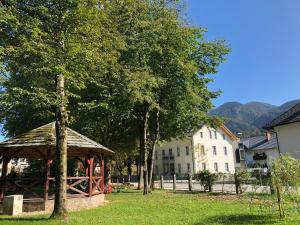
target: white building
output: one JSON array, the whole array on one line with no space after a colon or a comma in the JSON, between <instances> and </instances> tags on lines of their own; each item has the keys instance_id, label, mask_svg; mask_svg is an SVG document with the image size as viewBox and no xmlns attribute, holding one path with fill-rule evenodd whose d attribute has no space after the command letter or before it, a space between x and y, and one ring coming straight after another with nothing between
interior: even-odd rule
<instances>
[{"instance_id":1,"label":"white building","mask_svg":"<svg viewBox=\"0 0 300 225\"><path fill-rule=\"evenodd\" d=\"M9 162L7 168L7 172L8 174L11 173L12 169L14 172L21 173L22 173L25 168L29 165L26 159L21 158L19 159L14 159ZM2 158L0 161L0 177L2 173Z\"/></svg>"},{"instance_id":2,"label":"white building","mask_svg":"<svg viewBox=\"0 0 300 225\"><path fill-rule=\"evenodd\" d=\"M234 173L235 169L234 154L238 139L235 135L224 126L215 129L204 126L202 128L193 134L187 136L181 140L173 139L169 142L166 142L156 147L154 166L154 173L156 176L161 175L171 175L175 173L179 176L184 176L191 172L193 174L206 169L212 172Z\"/></svg>"},{"instance_id":3,"label":"white building","mask_svg":"<svg viewBox=\"0 0 300 225\"><path fill-rule=\"evenodd\" d=\"M244 138L241 139L239 143L239 147L236 151L236 166L241 169L250 168L269 168L272 160L279 157L279 153L277 143L277 139L275 134L265 133L267 135Z\"/></svg>"},{"instance_id":4,"label":"white building","mask_svg":"<svg viewBox=\"0 0 300 225\"><path fill-rule=\"evenodd\" d=\"M264 129L277 134L277 139L279 147L279 150L280 154L288 153L289 154L294 157L298 159L300 159L300 103L299 103L287 111L282 114L266 125L265 124Z\"/></svg>"}]
</instances>

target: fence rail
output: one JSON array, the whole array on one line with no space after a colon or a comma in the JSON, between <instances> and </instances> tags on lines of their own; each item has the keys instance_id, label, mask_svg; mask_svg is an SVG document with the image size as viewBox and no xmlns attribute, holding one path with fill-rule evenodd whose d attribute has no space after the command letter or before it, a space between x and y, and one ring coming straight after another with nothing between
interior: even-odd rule
<instances>
[{"instance_id":1,"label":"fence rail","mask_svg":"<svg viewBox=\"0 0 300 225\"><path fill-rule=\"evenodd\" d=\"M211 192L215 192L232 193L239 194L245 192L252 192L269 194L273 192L272 187L268 181L264 180L260 180L255 178L251 178L246 180L237 180L237 177L233 174L226 176L226 179L219 179L212 185ZM175 175L171 176L163 176L157 177L159 176L154 177L154 189L162 189L178 191L207 191L202 184L198 181L193 179L192 175L188 175L184 177L178 177ZM113 176L111 179L112 183L119 187L123 184L131 183L132 185L137 186L137 180L138 180L137 176L132 177L124 176Z\"/></svg>"}]
</instances>

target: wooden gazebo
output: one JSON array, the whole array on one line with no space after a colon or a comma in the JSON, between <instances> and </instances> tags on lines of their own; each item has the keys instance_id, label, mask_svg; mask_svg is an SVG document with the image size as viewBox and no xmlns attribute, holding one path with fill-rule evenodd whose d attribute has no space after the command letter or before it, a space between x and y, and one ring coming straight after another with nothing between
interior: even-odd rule
<instances>
[{"instance_id":1,"label":"wooden gazebo","mask_svg":"<svg viewBox=\"0 0 300 225\"><path fill-rule=\"evenodd\" d=\"M0 155L2 155L2 171L0 185L0 200L3 199L5 190L9 189L18 188L30 193L35 197L42 198L48 201L49 193L49 181L54 182L54 177L50 177L50 168L55 158L56 135L55 134L55 122L53 122L16 137L0 143ZM104 193L104 158L113 154L114 152L71 129L67 128L68 159L76 159L81 164L85 171L84 176L68 176L67 181L67 188L68 196L91 197L91 196ZM27 178L27 184L21 182L7 179L7 166L12 158L40 159L44 161L45 165L44 177ZM44 193L42 196L31 189L43 183ZM98 167L98 174L95 176L95 168ZM84 182L86 188L80 188Z\"/></svg>"}]
</instances>

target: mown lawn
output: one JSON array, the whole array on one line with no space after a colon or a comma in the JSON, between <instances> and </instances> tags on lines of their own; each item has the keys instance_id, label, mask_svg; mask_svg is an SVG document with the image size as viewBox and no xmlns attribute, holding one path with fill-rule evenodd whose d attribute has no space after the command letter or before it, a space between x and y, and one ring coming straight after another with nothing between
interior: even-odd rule
<instances>
[{"instance_id":1,"label":"mown lawn","mask_svg":"<svg viewBox=\"0 0 300 225\"><path fill-rule=\"evenodd\" d=\"M45 225L52 224L76 224L80 225L89 224L140 225L152 224L169 225L180 225L187 224L191 225L224 224L232 225L253 224L300 224L300 215L295 212L287 217L285 220L279 220L274 207L267 208L267 204L261 206L258 202L250 204L249 200L238 199L234 196L212 196L205 194L175 193L164 191L156 191L147 196L143 196L141 192L133 191L123 191L120 193L115 193L107 196L106 198L110 203L102 207L94 209L70 213L68 222L60 222L47 219L49 215L45 215L17 218L0 216L0 224L7 225L18 224L27 225L32 225L41 224Z\"/></svg>"}]
</instances>

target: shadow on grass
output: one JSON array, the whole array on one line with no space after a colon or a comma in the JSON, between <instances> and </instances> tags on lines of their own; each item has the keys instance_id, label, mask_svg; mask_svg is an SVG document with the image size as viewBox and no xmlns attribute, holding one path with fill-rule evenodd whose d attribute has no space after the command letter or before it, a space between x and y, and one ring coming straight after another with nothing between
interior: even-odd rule
<instances>
[{"instance_id":1,"label":"shadow on grass","mask_svg":"<svg viewBox=\"0 0 300 225\"><path fill-rule=\"evenodd\" d=\"M193 225L202 225L218 223L219 224L238 225L245 225L252 224L256 225L261 224L271 225L274 224L278 224L278 220L273 217L269 215L255 215L243 214L242 215L238 215L218 216L214 216L207 219L198 223L194 223Z\"/></svg>"},{"instance_id":2,"label":"shadow on grass","mask_svg":"<svg viewBox=\"0 0 300 225\"><path fill-rule=\"evenodd\" d=\"M204 194L208 192L202 191L193 191L179 190L174 191L172 190L168 190L167 192L175 194Z\"/></svg>"},{"instance_id":3,"label":"shadow on grass","mask_svg":"<svg viewBox=\"0 0 300 225\"><path fill-rule=\"evenodd\" d=\"M47 218L38 218L22 217L24 218L20 217L3 217L5 218L0 218L0 223L1 225L1 221L17 221L15 222L20 221L46 221L51 219Z\"/></svg>"},{"instance_id":4,"label":"shadow on grass","mask_svg":"<svg viewBox=\"0 0 300 225\"><path fill-rule=\"evenodd\" d=\"M118 191L119 190L115 190L111 193L114 194L142 194L142 191L141 190L131 189L121 189Z\"/></svg>"}]
</instances>

